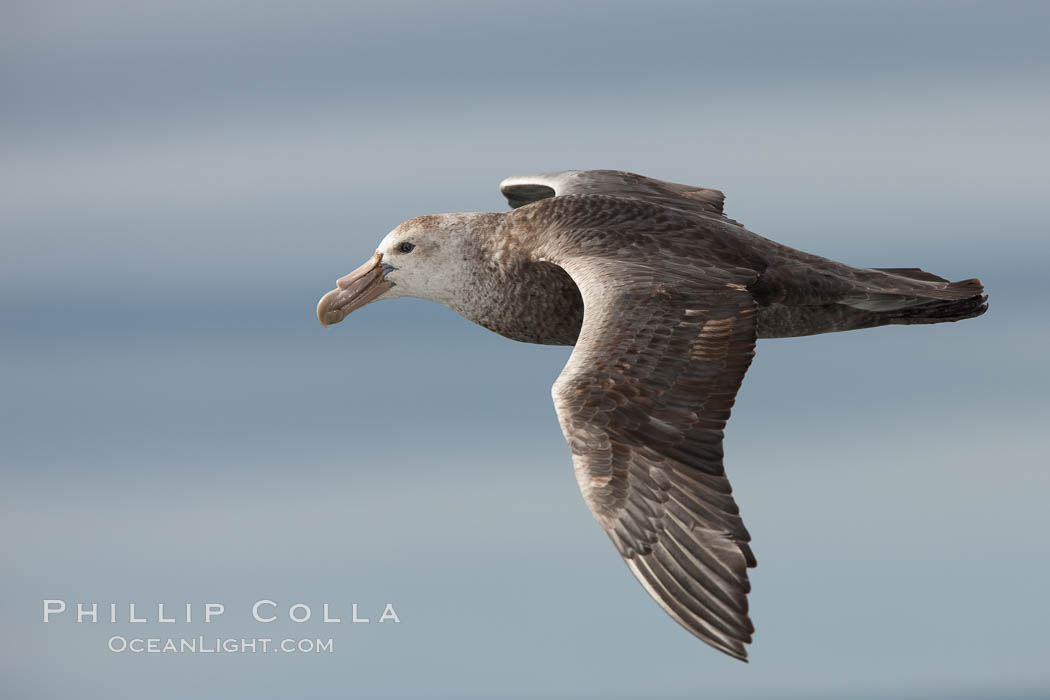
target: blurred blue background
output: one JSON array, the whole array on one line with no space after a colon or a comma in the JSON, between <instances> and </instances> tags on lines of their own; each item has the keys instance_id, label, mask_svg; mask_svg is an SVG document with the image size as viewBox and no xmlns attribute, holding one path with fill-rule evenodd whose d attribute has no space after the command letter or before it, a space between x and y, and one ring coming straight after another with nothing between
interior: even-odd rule
<instances>
[{"instance_id":1,"label":"blurred blue background","mask_svg":"<svg viewBox=\"0 0 1050 700\"><path fill-rule=\"evenodd\" d=\"M15 0L0 5L0 355L2 482L0 693L5 698L199 697L522 698L735 698L1042 697L1050 691L1048 352L1050 6L1044 3L877 3L321 2ZM858 266L918 266L953 279L981 276L991 296L991 312L977 321L762 342L727 431L727 463L758 559L751 604L757 630L750 666L731 661L690 637L649 601L592 519L579 494L548 392L570 349L513 344L427 302L404 300L371 306L327 331L314 318L315 301L401 221L423 213L504 209L496 183L509 174L601 166L725 190L728 214L764 236ZM105 650L110 634L276 636L334 637L334 655L130 655ZM220 624L132 625L41 623L41 600L226 603ZM400 625L253 625L247 611L257 598L378 610L393 601Z\"/></svg>"}]
</instances>

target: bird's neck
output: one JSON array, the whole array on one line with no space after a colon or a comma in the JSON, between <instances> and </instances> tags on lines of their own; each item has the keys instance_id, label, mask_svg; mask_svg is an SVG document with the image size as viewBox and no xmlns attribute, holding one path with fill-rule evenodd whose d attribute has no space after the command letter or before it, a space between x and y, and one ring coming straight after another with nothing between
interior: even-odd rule
<instances>
[{"instance_id":1,"label":"bird's neck","mask_svg":"<svg viewBox=\"0 0 1050 700\"><path fill-rule=\"evenodd\" d=\"M489 221L488 235L479 235L475 243L478 257L475 262L478 273L470 276L455 299L445 305L472 321L501 335L518 341L554 345L574 345L582 322L583 305L578 289L566 272L555 265L533 259L527 235L506 226L502 218Z\"/></svg>"}]
</instances>

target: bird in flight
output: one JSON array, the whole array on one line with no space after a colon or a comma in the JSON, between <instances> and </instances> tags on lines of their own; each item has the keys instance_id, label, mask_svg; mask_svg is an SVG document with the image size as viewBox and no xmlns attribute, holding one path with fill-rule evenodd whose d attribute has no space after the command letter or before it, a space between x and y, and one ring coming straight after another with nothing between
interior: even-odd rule
<instances>
[{"instance_id":1,"label":"bird in flight","mask_svg":"<svg viewBox=\"0 0 1050 700\"><path fill-rule=\"evenodd\" d=\"M522 342L576 346L551 392L584 499L635 577L668 615L701 640L736 659L745 660L754 629L748 614L749 568L757 565L723 465L723 431L758 338L793 337L897 324L929 324L981 316L988 304L979 280L950 281L916 268L857 268L787 247L755 234L724 215L721 191L677 184L620 171L590 170L507 178L499 187L513 209L507 212L427 215L406 221L388 234L367 262L343 278L318 302L317 317L327 327L373 301L407 296L432 300L499 334Z\"/></svg>"}]
</instances>

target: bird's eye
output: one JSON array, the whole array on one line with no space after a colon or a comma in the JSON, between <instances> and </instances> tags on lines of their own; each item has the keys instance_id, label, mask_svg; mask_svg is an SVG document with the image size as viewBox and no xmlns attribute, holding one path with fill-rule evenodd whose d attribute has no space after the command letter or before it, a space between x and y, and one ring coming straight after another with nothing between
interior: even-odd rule
<instances>
[{"instance_id":1,"label":"bird's eye","mask_svg":"<svg viewBox=\"0 0 1050 700\"><path fill-rule=\"evenodd\" d=\"M406 241L399 244L398 248L398 252L405 254L412 252L415 248L415 244Z\"/></svg>"}]
</instances>

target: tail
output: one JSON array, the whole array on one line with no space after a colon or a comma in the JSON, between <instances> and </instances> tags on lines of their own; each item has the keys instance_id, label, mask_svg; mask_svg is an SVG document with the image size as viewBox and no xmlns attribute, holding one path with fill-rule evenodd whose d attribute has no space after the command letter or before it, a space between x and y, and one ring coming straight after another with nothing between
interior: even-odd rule
<instances>
[{"instance_id":1,"label":"tail","mask_svg":"<svg viewBox=\"0 0 1050 700\"><path fill-rule=\"evenodd\" d=\"M899 325L925 324L957 321L977 317L986 312L988 308L988 298L984 293L984 288L979 279L970 279L957 282L951 282L916 268L879 269L878 270L900 277L922 281L928 283L937 283L937 288L925 290L925 294L919 294L920 299L909 299L909 303L899 308L882 311L878 314L884 323Z\"/></svg>"},{"instance_id":2,"label":"tail","mask_svg":"<svg viewBox=\"0 0 1050 700\"><path fill-rule=\"evenodd\" d=\"M791 337L878 327L888 325L926 324L961 320L982 315L987 309L987 298L980 280L972 279L954 283L916 268L874 269L846 268L839 274L826 274L808 287L797 281L812 279L812 267L782 267L765 273L758 283L748 289L763 306L759 318L759 337Z\"/></svg>"}]
</instances>

